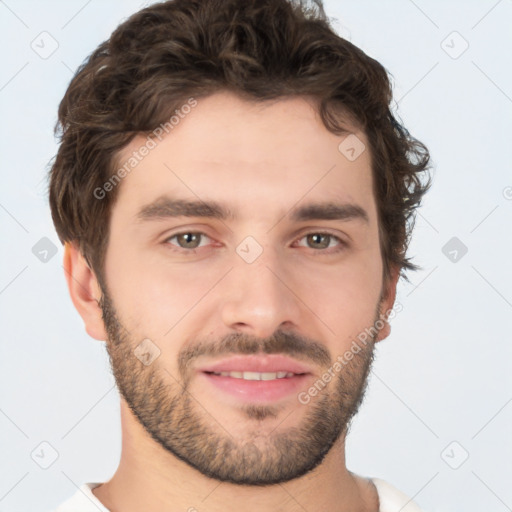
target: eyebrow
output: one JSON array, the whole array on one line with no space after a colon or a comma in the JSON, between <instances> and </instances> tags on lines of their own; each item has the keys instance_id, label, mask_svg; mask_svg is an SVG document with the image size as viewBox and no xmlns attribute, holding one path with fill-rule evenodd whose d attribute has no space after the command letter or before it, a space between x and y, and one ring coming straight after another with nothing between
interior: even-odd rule
<instances>
[{"instance_id":1,"label":"eyebrow","mask_svg":"<svg viewBox=\"0 0 512 512\"><path fill-rule=\"evenodd\" d=\"M148 221L176 217L202 217L223 220L236 219L233 211L217 202L210 201L174 199L164 196L141 208L135 217L142 221ZM369 217L366 211L359 205L350 203L343 203L327 202L309 204L293 209L289 212L291 220L296 222L314 220L339 220L346 221L359 220L369 225Z\"/></svg>"},{"instance_id":2,"label":"eyebrow","mask_svg":"<svg viewBox=\"0 0 512 512\"><path fill-rule=\"evenodd\" d=\"M359 205L348 203L337 204L339 203L327 202L329 203L323 203L306 205L296 209L292 210L291 215L292 220L296 221L315 220L340 220L344 221L357 220L363 221L364 223L369 224L369 217L366 211Z\"/></svg>"}]
</instances>

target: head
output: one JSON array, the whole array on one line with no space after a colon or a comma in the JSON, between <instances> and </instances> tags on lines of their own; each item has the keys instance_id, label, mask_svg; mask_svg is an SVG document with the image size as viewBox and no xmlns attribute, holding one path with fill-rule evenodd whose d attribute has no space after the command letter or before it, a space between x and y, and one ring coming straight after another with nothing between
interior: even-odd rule
<instances>
[{"instance_id":1,"label":"head","mask_svg":"<svg viewBox=\"0 0 512 512\"><path fill-rule=\"evenodd\" d=\"M406 255L415 210L430 183L421 181L428 164L428 150L405 130L391 112L392 91L384 67L332 31L320 5L314 10L286 0L177 0L149 6L127 20L85 61L72 80L59 108L60 147L51 170L50 201L53 219L61 241L66 244L65 265L72 298L91 336L106 341L119 390L134 416L159 445L208 476L236 483L262 485L289 480L315 468L345 431L361 402L375 342L390 334L386 316L393 305L398 277L417 268ZM238 354L283 354L304 362L309 371L298 386L307 389L328 371L332 377L307 405L292 399L242 401L234 396L214 393L202 367L221 357ZM380 320L379 329L347 360L340 360L359 335Z\"/></svg>"}]
</instances>

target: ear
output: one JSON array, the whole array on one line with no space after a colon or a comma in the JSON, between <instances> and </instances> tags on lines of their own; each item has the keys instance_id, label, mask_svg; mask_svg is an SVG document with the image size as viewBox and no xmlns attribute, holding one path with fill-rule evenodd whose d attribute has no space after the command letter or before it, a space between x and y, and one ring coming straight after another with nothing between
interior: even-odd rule
<instances>
[{"instance_id":1,"label":"ear","mask_svg":"<svg viewBox=\"0 0 512 512\"><path fill-rule=\"evenodd\" d=\"M64 246L64 259L63 264L68 287L71 299L76 309L84 321L86 332L92 337L98 340L107 340L107 336L102 317L102 311L99 305L99 301L102 295L101 289L97 280L96 276L89 266L76 245L68 242Z\"/></svg>"},{"instance_id":2,"label":"ear","mask_svg":"<svg viewBox=\"0 0 512 512\"><path fill-rule=\"evenodd\" d=\"M379 318L384 322L384 326L379 331L375 340L375 342L382 341L390 335L391 329L388 319L389 313L392 309L396 298L396 290L397 284L400 274L400 268L393 266L390 272L390 275L384 284L382 296L379 308L380 315Z\"/></svg>"}]
</instances>

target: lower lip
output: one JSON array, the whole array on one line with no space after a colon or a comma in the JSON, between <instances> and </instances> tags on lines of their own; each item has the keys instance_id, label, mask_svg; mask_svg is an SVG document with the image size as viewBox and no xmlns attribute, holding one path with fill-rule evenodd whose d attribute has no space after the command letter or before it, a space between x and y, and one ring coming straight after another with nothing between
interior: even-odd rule
<instances>
[{"instance_id":1,"label":"lower lip","mask_svg":"<svg viewBox=\"0 0 512 512\"><path fill-rule=\"evenodd\" d=\"M215 386L222 391L232 395L242 400L263 402L274 401L284 398L294 393L298 393L308 377L308 373L286 378L267 380L248 380L237 378L216 375L209 373L201 372L211 385Z\"/></svg>"}]
</instances>

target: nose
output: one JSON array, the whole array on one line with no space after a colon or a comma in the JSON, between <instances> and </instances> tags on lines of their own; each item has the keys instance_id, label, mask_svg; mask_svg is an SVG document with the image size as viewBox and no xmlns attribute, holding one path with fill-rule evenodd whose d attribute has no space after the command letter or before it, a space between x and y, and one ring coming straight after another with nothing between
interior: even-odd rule
<instances>
[{"instance_id":1,"label":"nose","mask_svg":"<svg viewBox=\"0 0 512 512\"><path fill-rule=\"evenodd\" d=\"M283 266L279 264L276 257L269 255L270 250L266 250L255 262L249 264L240 259L236 261L233 269L224 280L221 292L222 299L222 322L229 328L256 337L265 338L270 336L278 329L291 329L297 327L301 313L301 301L293 290L293 282L289 274Z\"/></svg>"}]
</instances>

